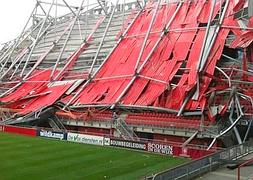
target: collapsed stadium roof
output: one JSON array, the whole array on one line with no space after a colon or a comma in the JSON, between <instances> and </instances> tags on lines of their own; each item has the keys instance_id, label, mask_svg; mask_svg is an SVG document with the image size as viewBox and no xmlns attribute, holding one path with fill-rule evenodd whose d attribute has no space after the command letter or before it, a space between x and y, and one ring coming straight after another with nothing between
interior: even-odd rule
<instances>
[{"instance_id":1,"label":"collapsed stadium roof","mask_svg":"<svg viewBox=\"0 0 253 180\"><path fill-rule=\"evenodd\" d=\"M125 124L138 125L151 125L156 126L160 121L164 124L169 123L182 124L180 128L194 125L195 131L203 133L219 121L228 121L230 124L221 130L210 135L214 140L209 147L213 145L216 139L234 128L239 143L243 141L236 129L236 125L241 119L251 123L253 108L253 93L252 89L253 81L253 26L252 7L252 1L242 0L218 0L208 1L204 0L166 1L159 0L154 2L121 4L114 5L104 1L98 1L97 5L82 5L78 8L71 7L64 1L66 7L70 9L71 13L63 16L53 18L49 15L52 6L58 5L52 1L49 10L45 13L44 18L37 17L34 10L32 17L33 25L27 30L23 31L18 38L5 44L1 52L1 95L2 123L9 124L17 124L38 118L42 112L52 107L56 108L56 116L65 118L87 120L90 111L94 111L94 115L89 120L100 119L95 115L97 111L102 110L108 113L115 112L123 119ZM39 1L36 5L35 9L40 7L43 2ZM142 120L140 124L136 119Z\"/></svg>"}]
</instances>

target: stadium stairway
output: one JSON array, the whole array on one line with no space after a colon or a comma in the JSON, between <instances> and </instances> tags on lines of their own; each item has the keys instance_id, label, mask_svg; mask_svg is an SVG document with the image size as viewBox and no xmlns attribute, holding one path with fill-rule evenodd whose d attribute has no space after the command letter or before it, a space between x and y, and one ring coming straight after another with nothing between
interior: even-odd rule
<instances>
[{"instance_id":1,"label":"stadium stairway","mask_svg":"<svg viewBox=\"0 0 253 180\"><path fill-rule=\"evenodd\" d=\"M135 133L133 129L133 128L128 126L125 121L127 114L123 114L125 113L121 114L118 118L115 114L113 118L114 126L115 128L122 138L126 139L127 140L134 140L138 139L138 137Z\"/></svg>"}]
</instances>

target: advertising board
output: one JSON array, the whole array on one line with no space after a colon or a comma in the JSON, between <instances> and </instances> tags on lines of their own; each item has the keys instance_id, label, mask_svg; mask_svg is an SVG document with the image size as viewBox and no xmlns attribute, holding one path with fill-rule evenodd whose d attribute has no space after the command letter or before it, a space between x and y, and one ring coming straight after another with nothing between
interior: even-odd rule
<instances>
[{"instance_id":1,"label":"advertising board","mask_svg":"<svg viewBox=\"0 0 253 180\"><path fill-rule=\"evenodd\" d=\"M147 146L146 143L142 142L137 141L139 142L137 142L124 140L112 139L110 141L110 146L113 146L127 148L134 149L143 150L147 150Z\"/></svg>"},{"instance_id":2,"label":"advertising board","mask_svg":"<svg viewBox=\"0 0 253 180\"><path fill-rule=\"evenodd\" d=\"M57 132L45 130L38 130L38 136L50 138L62 140L65 140L66 138L66 137L65 133L61 132Z\"/></svg>"},{"instance_id":3,"label":"advertising board","mask_svg":"<svg viewBox=\"0 0 253 180\"><path fill-rule=\"evenodd\" d=\"M80 134L74 133L68 133L67 136L67 141L82 143L89 144L98 145L102 145L100 146L104 145L104 137L91 135Z\"/></svg>"},{"instance_id":4,"label":"advertising board","mask_svg":"<svg viewBox=\"0 0 253 180\"><path fill-rule=\"evenodd\" d=\"M35 128L31 128L23 127L14 126L4 125L6 126L2 127L2 131L10 133L20 134L23 135L32 136L36 136L37 133Z\"/></svg>"},{"instance_id":5,"label":"advertising board","mask_svg":"<svg viewBox=\"0 0 253 180\"><path fill-rule=\"evenodd\" d=\"M147 145L147 149L150 153L151 152L162 154L169 155L173 155L173 146L165 144L156 143L150 142L149 141Z\"/></svg>"}]
</instances>

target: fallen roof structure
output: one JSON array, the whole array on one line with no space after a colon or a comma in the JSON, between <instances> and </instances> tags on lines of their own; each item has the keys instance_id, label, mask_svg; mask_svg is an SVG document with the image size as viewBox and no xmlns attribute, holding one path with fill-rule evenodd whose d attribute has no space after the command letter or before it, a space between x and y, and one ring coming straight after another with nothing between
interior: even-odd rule
<instances>
[{"instance_id":1,"label":"fallen roof structure","mask_svg":"<svg viewBox=\"0 0 253 180\"><path fill-rule=\"evenodd\" d=\"M238 144L244 142L248 137L251 128L253 108L253 42L253 18L251 14L250 3L246 0L218 0L208 1L204 0L166 1L159 0L154 2L121 4L111 4L107 2L98 1L98 6L84 7L84 0L79 8L72 8L64 0L65 4L72 12L62 17L50 18L51 7L56 5L53 0L44 18L37 18L33 19L34 24L30 29L25 31L15 40L6 44L1 52L1 81L2 123L9 124L25 123L25 117L38 116L47 108L55 107L56 111L54 118L62 121L66 126L85 127L94 127L102 129L117 129L114 125L115 120L124 127L119 130L119 135L130 139L138 133L164 134L184 137L183 143L184 147L195 138L208 138L209 148L213 146L216 141L228 133L234 132ZM237 125L245 123L247 126L243 136ZM41 2L37 2L35 9L41 7Z\"/></svg>"}]
</instances>

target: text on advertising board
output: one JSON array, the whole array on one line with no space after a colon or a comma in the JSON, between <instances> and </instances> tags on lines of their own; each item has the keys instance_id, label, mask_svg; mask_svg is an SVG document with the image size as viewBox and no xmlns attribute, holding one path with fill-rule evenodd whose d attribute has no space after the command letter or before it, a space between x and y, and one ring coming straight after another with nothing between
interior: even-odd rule
<instances>
[{"instance_id":1,"label":"text on advertising board","mask_svg":"<svg viewBox=\"0 0 253 180\"><path fill-rule=\"evenodd\" d=\"M142 142L136 142L121 140L117 140L111 139L110 144L112 146L122 147L127 148L133 149L146 150L146 144Z\"/></svg>"},{"instance_id":2,"label":"text on advertising board","mask_svg":"<svg viewBox=\"0 0 253 180\"><path fill-rule=\"evenodd\" d=\"M173 155L173 146L164 144L154 143L150 143L149 141L148 146L148 151L151 152L159 153L160 154Z\"/></svg>"},{"instance_id":3,"label":"text on advertising board","mask_svg":"<svg viewBox=\"0 0 253 180\"><path fill-rule=\"evenodd\" d=\"M63 140L64 138L64 134L60 132L55 132L43 130L40 130L39 132L39 136L44 137L52 138L57 139Z\"/></svg>"},{"instance_id":4,"label":"text on advertising board","mask_svg":"<svg viewBox=\"0 0 253 180\"><path fill-rule=\"evenodd\" d=\"M98 136L88 135L73 133L68 133L67 136L67 141L77 142L81 143L90 144L99 145L103 145L104 143L104 137Z\"/></svg>"}]
</instances>

